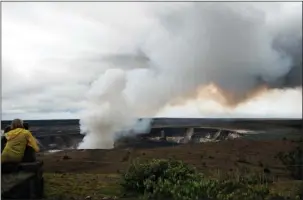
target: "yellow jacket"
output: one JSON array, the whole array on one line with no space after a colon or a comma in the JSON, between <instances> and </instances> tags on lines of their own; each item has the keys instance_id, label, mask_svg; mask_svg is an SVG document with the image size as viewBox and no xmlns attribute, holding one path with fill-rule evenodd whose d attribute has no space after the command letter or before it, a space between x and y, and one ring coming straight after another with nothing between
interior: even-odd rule
<instances>
[{"instance_id":1,"label":"yellow jacket","mask_svg":"<svg viewBox=\"0 0 303 200\"><path fill-rule=\"evenodd\" d=\"M1 163L6 162L21 162L23 158L25 149L27 145L31 146L37 153L39 150L36 139L33 136L30 131L21 128L17 128L17 129L12 130L5 134L7 141L5 148L3 150L1 157Z\"/></svg>"}]
</instances>

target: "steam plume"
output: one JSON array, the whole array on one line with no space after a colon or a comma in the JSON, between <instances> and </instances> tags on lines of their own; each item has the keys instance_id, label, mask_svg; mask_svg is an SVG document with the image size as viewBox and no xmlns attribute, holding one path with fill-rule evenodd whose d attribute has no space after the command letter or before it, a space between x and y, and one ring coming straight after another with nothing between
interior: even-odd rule
<instances>
[{"instance_id":1,"label":"steam plume","mask_svg":"<svg viewBox=\"0 0 303 200\"><path fill-rule=\"evenodd\" d=\"M169 4L169 7L163 3L151 4L147 17L153 21L152 26L140 32L140 26L134 36L133 44L139 44L141 54L134 52L132 48L123 50L134 53L133 57L142 59L126 59L119 54L108 56L100 65L110 62L115 67L108 70L93 83L87 97L87 106L81 119L81 125L86 128L86 135L79 148L112 148L115 133L125 129L131 129L135 124L137 117L170 116L181 117L180 113L186 115L191 113L186 112L194 109L195 117L207 117L211 116L224 117L301 117L302 91L301 87L302 81L302 46L302 3L273 3L213 3L201 2L199 3ZM205 88L211 87L216 90L214 95L206 95ZM284 111L278 112L284 107Z\"/></svg>"}]
</instances>

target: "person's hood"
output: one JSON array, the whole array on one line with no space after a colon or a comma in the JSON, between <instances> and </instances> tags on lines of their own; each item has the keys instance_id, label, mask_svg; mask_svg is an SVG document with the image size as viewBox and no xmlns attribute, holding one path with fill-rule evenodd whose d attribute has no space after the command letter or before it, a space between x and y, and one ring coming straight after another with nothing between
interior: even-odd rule
<instances>
[{"instance_id":1,"label":"person's hood","mask_svg":"<svg viewBox=\"0 0 303 200\"><path fill-rule=\"evenodd\" d=\"M12 130L6 133L5 136L6 137L8 141L13 139L23 132L26 132L26 130L21 128L17 128L17 129Z\"/></svg>"}]
</instances>

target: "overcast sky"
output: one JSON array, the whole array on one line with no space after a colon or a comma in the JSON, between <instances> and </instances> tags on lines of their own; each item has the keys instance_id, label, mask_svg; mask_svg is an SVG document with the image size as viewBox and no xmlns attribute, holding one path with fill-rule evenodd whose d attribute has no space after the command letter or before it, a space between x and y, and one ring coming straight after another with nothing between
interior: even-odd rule
<instances>
[{"instance_id":1,"label":"overcast sky","mask_svg":"<svg viewBox=\"0 0 303 200\"><path fill-rule=\"evenodd\" d=\"M161 15L169 10L183 9L188 4L160 3L107 3L103 2L93 3L74 2L64 3L49 2L37 3L23 2L25 3L2 2L2 119L12 119L18 117L25 119L46 119L79 118L78 112L85 106L85 96L91 85L105 70L121 63L104 62L104 58L110 59L112 54L120 54L123 64L123 58L128 59L130 55L140 52L140 45L145 42L144 38L149 35L150 31L156 27L157 21L156 15ZM299 4L287 4L281 8L286 14ZM272 8L264 4L264 7ZM121 67L127 68L127 65Z\"/></svg>"},{"instance_id":2,"label":"overcast sky","mask_svg":"<svg viewBox=\"0 0 303 200\"><path fill-rule=\"evenodd\" d=\"M127 13L123 7L127 3L2 3L2 10L2 119L11 119L16 117L27 118L78 118L77 113L83 104L83 98L91 83L107 66L102 66L99 60L102 54L118 51L119 45L127 45L127 31L144 25L148 19L137 17L143 16L138 6L128 3Z\"/></svg>"}]
</instances>

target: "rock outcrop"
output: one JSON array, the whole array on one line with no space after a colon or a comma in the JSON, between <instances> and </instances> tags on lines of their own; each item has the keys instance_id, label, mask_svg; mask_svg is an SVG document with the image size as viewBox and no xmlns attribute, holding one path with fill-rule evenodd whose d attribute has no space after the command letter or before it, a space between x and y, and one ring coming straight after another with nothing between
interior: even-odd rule
<instances>
[{"instance_id":1,"label":"rock outcrop","mask_svg":"<svg viewBox=\"0 0 303 200\"><path fill-rule=\"evenodd\" d=\"M43 164L42 162L35 162L31 163L22 163L18 165L14 165L14 167L7 167L11 170L9 172L2 169L1 178L1 199L42 199L44 195L44 185L43 172L42 168Z\"/></svg>"}]
</instances>

